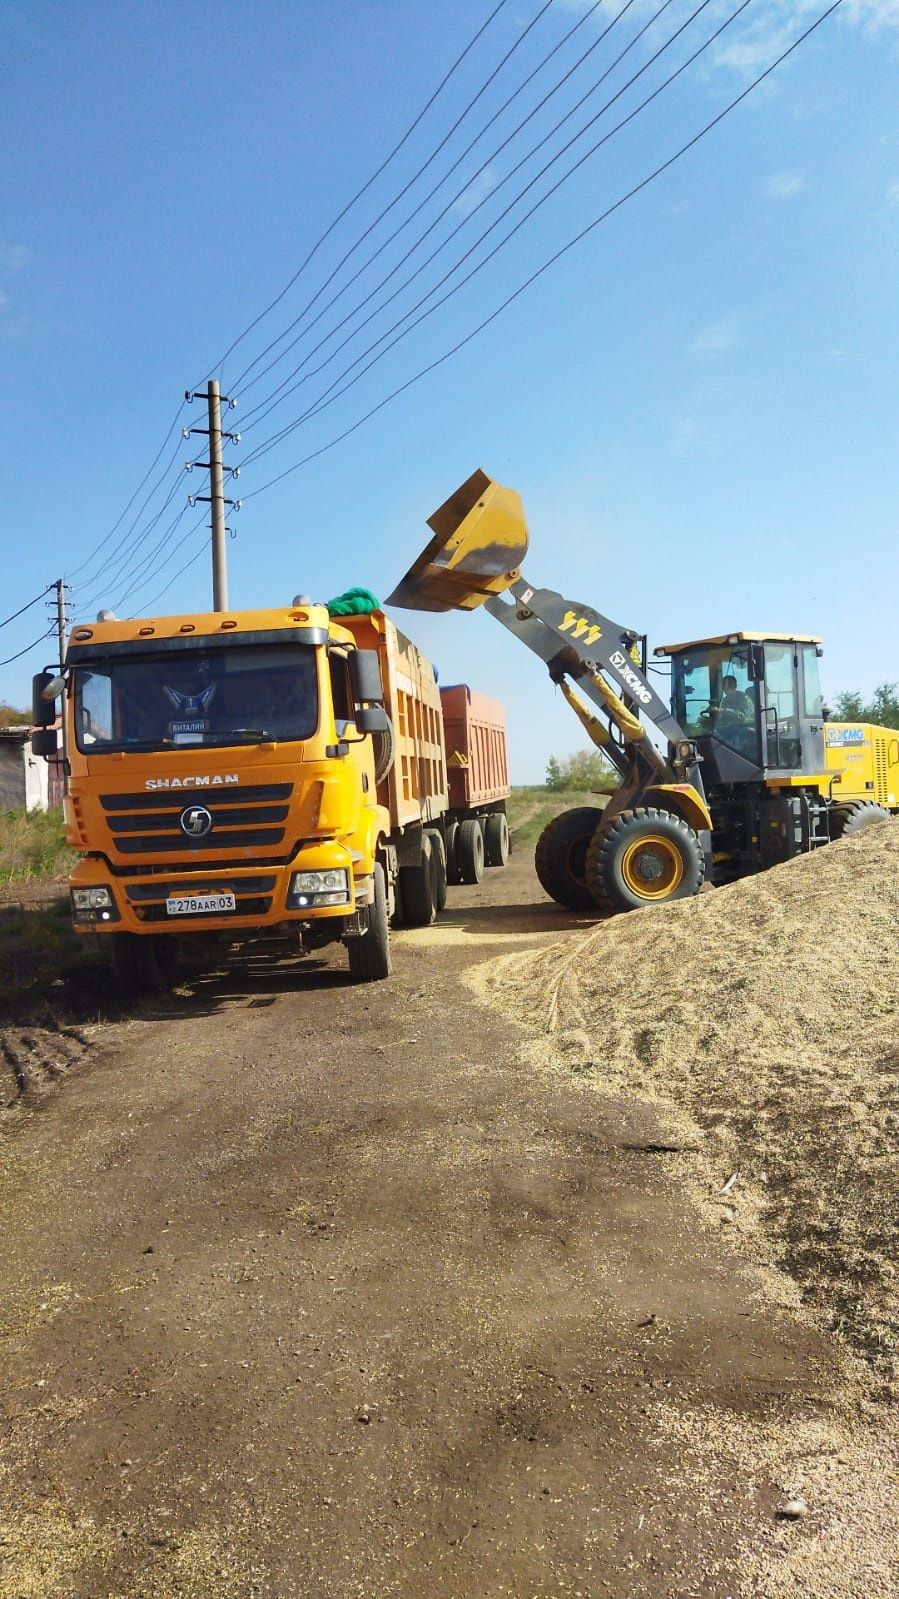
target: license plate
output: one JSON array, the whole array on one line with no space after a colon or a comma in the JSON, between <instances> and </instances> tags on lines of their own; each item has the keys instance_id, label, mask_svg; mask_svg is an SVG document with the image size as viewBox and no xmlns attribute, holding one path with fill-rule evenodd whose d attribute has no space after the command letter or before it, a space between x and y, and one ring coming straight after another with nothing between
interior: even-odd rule
<instances>
[{"instance_id":1,"label":"license plate","mask_svg":"<svg viewBox=\"0 0 899 1599\"><path fill-rule=\"evenodd\" d=\"M180 915L215 914L232 911L236 908L235 894L229 892L198 895L169 897L166 902L166 911L169 916Z\"/></svg>"}]
</instances>

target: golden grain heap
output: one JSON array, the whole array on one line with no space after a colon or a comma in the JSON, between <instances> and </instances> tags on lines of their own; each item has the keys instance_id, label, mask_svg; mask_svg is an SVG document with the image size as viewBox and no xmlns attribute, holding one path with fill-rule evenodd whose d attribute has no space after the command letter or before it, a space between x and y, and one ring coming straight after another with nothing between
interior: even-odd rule
<instances>
[{"instance_id":1,"label":"golden grain heap","mask_svg":"<svg viewBox=\"0 0 899 1599\"><path fill-rule=\"evenodd\" d=\"M739 1193L754 1201L745 1212L760 1221L774 1258L800 1281L807 1302L825 1309L832 1323L886 1375L895 1366L897 1321L896 1198L899 1187L899 1026L899 822L887 822L826 849L700 897L603 922L536 953L514 956L493 966L483 979L486 995L505 1007L527 995L529 1016L542 1013L542 1050L549 1059L585 1075L609 1094L640 1093L705 1133L703 1145L722 1173L739 1172Z\"/></svg>"}]
</instances>

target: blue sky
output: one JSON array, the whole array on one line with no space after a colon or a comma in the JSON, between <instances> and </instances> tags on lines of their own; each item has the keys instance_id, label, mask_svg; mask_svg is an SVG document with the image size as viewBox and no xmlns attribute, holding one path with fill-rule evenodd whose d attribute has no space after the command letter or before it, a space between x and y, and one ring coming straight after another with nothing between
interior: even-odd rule
<instances>
[{"instance_id":1,"label":"blue sky","mask_svg":"<svg viewBox=\"0 0 899 1599\"><path fill-rule=\"evenodd\" d=\"M322 599L354 582L388 593L425 541L427 515L478 465L522 492L531 529L530 580L586 600L659 643L742 627L822 633L827 693L897 678L897 371L899 367L899 0L847 0L797 52L691 151L584 239L462 350L325 453L254 498L269 480L330 441L478 325L545 260L706 125L825 8L800 0L753 0L697 61L574 173L479 274L329 405L242 472L229 559L232 605L278 604L302 589ZM399 141L497 0L327 0L108 3L7 0L0 7L4 180L0 197L0 335L4 552L0 619L65 570L77 611L122 601L124 614L209 608L210 576L205 553L153 601L203 543L196 509L155 549L201 477L180 467L199 448L170 437L149 489L170 458L173 465L130 534L143 494L113 537L102 545L161 446L187 385L198 385L245 326L282 290L321 234ZM230 425L247 430L234 462L315 404L346 366L444 275L538 171L620 89L622 94L446 283L451 288L587 148L616 126L737 8L710 0L653 64L649 59L701 4L652 0L553 0L506 0L386 170L329 236L294 286L224 364L223 388L239 397ZM547 758L583 746L581 731L534 661L486 615L407 616L403 624L450 681L465 679L507 701L515 781L542 781ZM291 356L265 376L243 371L294 318L429 156L513 45L514 51L437 156L307 312ZM444 217L380 294L306 364L303 385L254 428L252 410L383 277L444 209ZM23 704L46 645L0 669L0 697ZM328 366L335 347L458 227L455 238ZM0 660L27 646L44 623L40 605L0 632ZM496 149L591 44L591 55L503 151ZM433 197L351 286L346 282L454 165ZM592 88L582 108L554 135L552 126ZM346 284L345 292L308 334L310 320Z\"/></svg>"}]
</instances>

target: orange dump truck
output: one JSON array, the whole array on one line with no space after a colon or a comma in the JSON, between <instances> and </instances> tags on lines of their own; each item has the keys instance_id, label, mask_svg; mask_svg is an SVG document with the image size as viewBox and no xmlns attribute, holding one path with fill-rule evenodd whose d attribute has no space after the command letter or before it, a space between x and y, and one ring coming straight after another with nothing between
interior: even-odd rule
<instances>
[{"instance_id":1,"label":"orange dump truck","mask_svg":"<svg viewBox=\"0 0 899 1599\"><path fill-rule=\"evenodd\" d=\"M70 881L75 930L102 936L121 984L150 989L165 982L178 952L201 953L204 941L231 944L275 932L305 951L341 940L355 980L379 980L390 973L390 922L425 925L444 907L447 881L476 881L486 860L499 865L509 850L503 803L509 787L482 779L481 756L467 732L446 740L442 699L432 666L381 610L338 618L302 597L280 609L126 620L102 613L98 622L74 626L62 677L48 670L35 677L34 702L40 753L55 752L55 700L62 696L69 788L65 806L68 840L81 856ZM452 787L466 757L475 787ZM501 709L492 705L493 738L503 737Z\"/></svg>"}]
</instances>

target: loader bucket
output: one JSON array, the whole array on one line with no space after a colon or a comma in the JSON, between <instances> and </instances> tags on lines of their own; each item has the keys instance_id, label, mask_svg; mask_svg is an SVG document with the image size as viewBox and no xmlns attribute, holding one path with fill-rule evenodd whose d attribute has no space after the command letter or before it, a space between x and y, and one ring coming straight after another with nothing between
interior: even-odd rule
<instances>
[{"instance_id":1,"label":"loader bucket","mask_svg":"<svg viewBox=\"0 0 899 1599\"><path fill-rule=\"evenodd\" d=\"M520 575L520 565L528 548L528 534L521 498L516 492L495 482L480 468L427 520L435 535L385 603L405 608L430 611L477 608L490 596L504 592Z\"/></svg>"}]
</instances>

